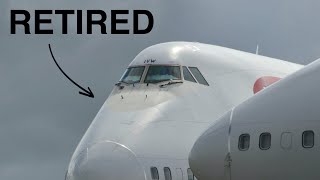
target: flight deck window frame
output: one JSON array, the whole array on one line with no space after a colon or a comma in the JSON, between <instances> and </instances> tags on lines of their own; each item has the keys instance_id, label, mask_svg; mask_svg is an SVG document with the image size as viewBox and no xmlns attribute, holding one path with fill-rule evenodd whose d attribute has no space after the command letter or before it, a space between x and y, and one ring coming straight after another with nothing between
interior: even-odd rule
<instances>
[{"instance_id":1,"label":"flight deck window frame","mask_svg":"<svg viewBox=\"0 0 320 180\"><path fill-rule=\"evenodd\" d=\"M145 65L146 69L145 67L145 72L144 72L142 77L143 77L140 82L140 83L147 84L156 84L168 81L169 80L164 81L160 81L155 83L147 82L145 82L149 69L152 66L164 66L179 67L180 73L180 79L172 80L173 81L182 81L183 83L184 79L183 76L183 72L182 72L183 70L181 65L175 64L157 64L153 65Z\"/></svg>"},{"instance_id":2,"label":"flight deck window frame","mask_svg":"<svg viewBox=\"0 0 320 180\"><path fill-rule=\"evenodd\" d=\"M183 76L183 80L186 81L187 81L195 83L199 83L190 70L187 66L182 66L181 68L182 70ZM185 67L188 72L189 72L191 76L194 80L194 82L193 81L185 80L184 76L185 77L184 71L183 73L184 69L184 67Z\"/></svg>"},{"instance_id":3,"label":"flight deck window frame","mask_svg":"<svg viewBox=\"0 0 320 180\"><path fill-rule=\"evenodd\" d=\"M140 81L140 84L143 84L146 76L149 69L149 66L151 65L145 65L145 70L142 75L142 77Z\"/></svg>"},{"instance_id":4,"label":"flight deck window frame","mask_svg":"<svg viewBox=\"0 0 320 180\"><path fill-rule=\"evenodd\" d=\"M210 86L210 85L199 69L198 67L192 66L184 66L177 64L147 64L145 65L138 65L130 66L126 69L137 67L144 67L144 72L143 72L139 82L141 84L156 84L161 83L166 81L160 81L155 83L145 82L150 66L168 66L179 67L180 73L180 79L172 80L173 81L180 81L184 82L189 80L185 80L184 77L183 68L186 67L187 71L190 73L192 77L195 81L196 82L190 81L188 82L191 82L201 84L206 86ZM197 70L200 74L205 82L205 85L204 83L200 83L193 73L192 72L190 68L193 68ZM125 73L121 76L121 80L122 78L126 72L123 72Z\"/></svg>"},{"instance_id":5,"label":"flight deck window frame","mask_svg":"<svg viewBox=\"0 0 320 180\"><path fill-rule=\"evenodd\" d=\"M145 74L148 67L144 65L133 65L135 66L130 66L126 68L126 70L121 77L119 81L119 82L123 82L121 81L124 76L129 68L143 67L144 68L143 73L142 73L138 82L133 83L131 84L141 83L144 79Z\"/></svg>"},{"instance_id":6,"label":"flight deck window frame","mask_svg":"<svg viewBox=\"0 0 320 180\"><path fill-rule=\"evenodd\" d=\"M194 78L196 79L197 83L207 86L211 86L210 85L206 79L203 75L201 71L200 71L198 67L192 66L188 66L188 69ZM206 83L200 83L198 79L196 78L191 69L193 68L196 69L200 74L200 75L203 79L205 82Z\"/></svg>"}]
</instances>

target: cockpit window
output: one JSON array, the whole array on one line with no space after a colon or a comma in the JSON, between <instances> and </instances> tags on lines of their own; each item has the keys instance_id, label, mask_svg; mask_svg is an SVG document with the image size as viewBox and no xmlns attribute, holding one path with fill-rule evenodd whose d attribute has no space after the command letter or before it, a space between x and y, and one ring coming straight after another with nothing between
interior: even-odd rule
<instances>
[{"instance_id":1,"label":"cockpit window","mask_svg":"<svg viewBox=\"0 0 320 180\"><path fill-rule=\"evenodd\" d=\"M154 66L149 66L149 68L146 76L144 82L147 83L155 83L163 81L172 80L181 80L181 76L180 67L178 66L165 66L158 65Z\"/></svg>"},{"instance_id":2,"label":"cockpit window","mask_svg":"<svg viewBox=\"0 0 320 180\"><path fill-rule=\"evenodd\" d=\"M193 77L189 71L186 66L183 66L183 71L184 79L187 81L195 82L196 84L196 81Z\"/></svg>"},{"instance_id":3,"label":"cockpit window","mask_svg":"<svg viewBox=\"0 0 320 180\"><path fill-rule=\"evenodd\" d=\"M197 80L198 82L198 83L209 86L208 82L207 82L197 67L189 67L189 68L191 72Z\"/></svg>"},{"instance_id":4,"label":"cockpit window","mask_svg":"<svg viewBox=\"0 0 320 180\"><path fill-rule=\"evenodd\" d=\"M120 81L121 82L128 83L132 84L130 83L136 83L140 82L142 76L145 68L144 66L140 66L138 67L129 67L124 74Z\"/></svg>"}]
</instances>

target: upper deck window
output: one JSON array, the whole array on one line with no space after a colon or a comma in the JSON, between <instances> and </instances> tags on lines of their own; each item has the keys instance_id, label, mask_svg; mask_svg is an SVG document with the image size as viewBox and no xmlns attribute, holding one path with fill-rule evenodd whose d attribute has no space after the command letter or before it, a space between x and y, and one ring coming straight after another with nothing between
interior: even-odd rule
<instances>
[{"instance_id":1,"label":"upper deck window","mask_svg":"<svg viewBox=\"0 0 320 180\"><path fill-rule=\"evenodd\" d=\"M196 79L197 79L198 83L209 86L208 82L207 82L197 67L189 67L190 70Z\"/></svg>"},{"instance_id":2,"label":"upper deck window","mask_svg":"<svg viewBox=\"0 0 320 180\"><path fill-rule=\"evenodd\" d=\"M147 83L157 83L162 81L173 80L181 80L181 76L180 67L178 66L169 66L156 65L152 66L149 66L149 68L146 76L144 82Z\"/></svg>"},{"instance_id":3,"label":"upper deck window","mask_svg":"<svg viewBox=\"0 0 320 180\"><path fill-rule=\"evenodd\" d=\"M140 66L138 67L129 67L124 74L120 81L126 83L139 83L143 74L145 68L144 66Z\"/></svg>"}]
</instances>

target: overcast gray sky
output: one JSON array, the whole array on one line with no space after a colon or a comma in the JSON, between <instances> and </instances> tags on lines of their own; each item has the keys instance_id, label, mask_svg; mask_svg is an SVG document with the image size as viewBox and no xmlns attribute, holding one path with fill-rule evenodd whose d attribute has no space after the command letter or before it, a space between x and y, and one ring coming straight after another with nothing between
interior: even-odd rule
<instances>
[{"instance_id":1,"label":"overcast gray sky","mask_svg":"<svg viewBox=\"0 0 320 180\"><path fill-rule=\"evenodd\" d=\"M108 0L93 0L89 1L81 0L0 0L0 79L1 85L0 92L1 96L0 107L0 179L21 180L29 179L36 180L59 180L63 179L69 161L73 152L85 131L110 92L114 84L120 77L129 63L140 51L149 46L157 43L169 41L195 41L223 46L250 52L254 52L257 44L260 44L260 53L264 55L303 64L307 64L320 57L320 10L320 1L316 0L305 1L295 0L270 0L266 1L248 0L137 0L128 1ZM110 9L147 9L152 12L155 22L152 32L146 35L73 35L61 35L58 15L53 17L53 26L58 32L53 35L23 35L20 30L20 34L10 35L10 9L26 9L30 11L37 9L102 9L108 13ZM87 98L78 94L78 89L65 78L57 68L50 56L47 43L51 43L57 59L65 72L77 82L85 87L90 86L95 95L95 99ZM75 28L70 21L70 28Z\"/></svg>"}]
</instances>

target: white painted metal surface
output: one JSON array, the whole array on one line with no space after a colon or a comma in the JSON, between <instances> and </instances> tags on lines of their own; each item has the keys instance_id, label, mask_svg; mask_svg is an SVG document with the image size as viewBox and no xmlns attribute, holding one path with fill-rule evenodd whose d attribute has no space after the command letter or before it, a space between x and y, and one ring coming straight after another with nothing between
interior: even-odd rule
<instances>
[{"instance_id":1,"label":"white painted metal surface","mask_svg":"<svg viewBox=\"0 0 320 180\"><path fill-rule=\"evenodd\" d=\"M307 180L316 180L320 178L320 173L318 169L320 166L320 158L319 154L320 146L320 113L319 109L320 105L320 98L319 94L320 88L319 80L320 74L320 59L284 79L261 92L234 108L233 112L230 137L231 137L231 150L230 154L231 160L231 180L281 180L285 179L296 180L306 179ZM189 158L190 165L193 171L200 180L221 180L226 179L224 157L228 153L227 142L228 134L227 125L231 113L229 112L220 118L214 123L199 137L191 151ZM248 150L242 151L238 148L239 136L245 133L250 135L250 146ZM271 145L267 150L263 150L259 147L261 134L266 132L271 134ZM315 133L311 137L303 141L304 132L311 132ZM308 142L309 146L304 144Z\"/></svg>"},{"instance_id":2,"label":"white painted metal surface","mask_svg":"<svg viewBox=\"0 0 320 180\"><path fill-rule=\"evenodd\" d=\"M171 84L160 87L160 85L168 84L168 81L154 84L143 83L143 77L140 83L130 84L121 83L116 86L98 113L76 149L70 163L67 174L67 180L134 180L151 179L150 167L157 167L160 179L164 180L163 167L170 167L173 179L180 179L175 170L180 168L185 175L189 167L188 160L188 155L192 146L199 135L221 116L235 106L252 96L254 84L258 78L266 76L283 77L302 68L302 66L283 61L221 47L198 43L180 42L170 42L149 47L140 53L128 67L139 66L174 65L192 67L197 67L210 85L208 86L183 80L182 83ZM183 176L183 180L186 180L187 176Z\"/></svg>"}]
</instances>

